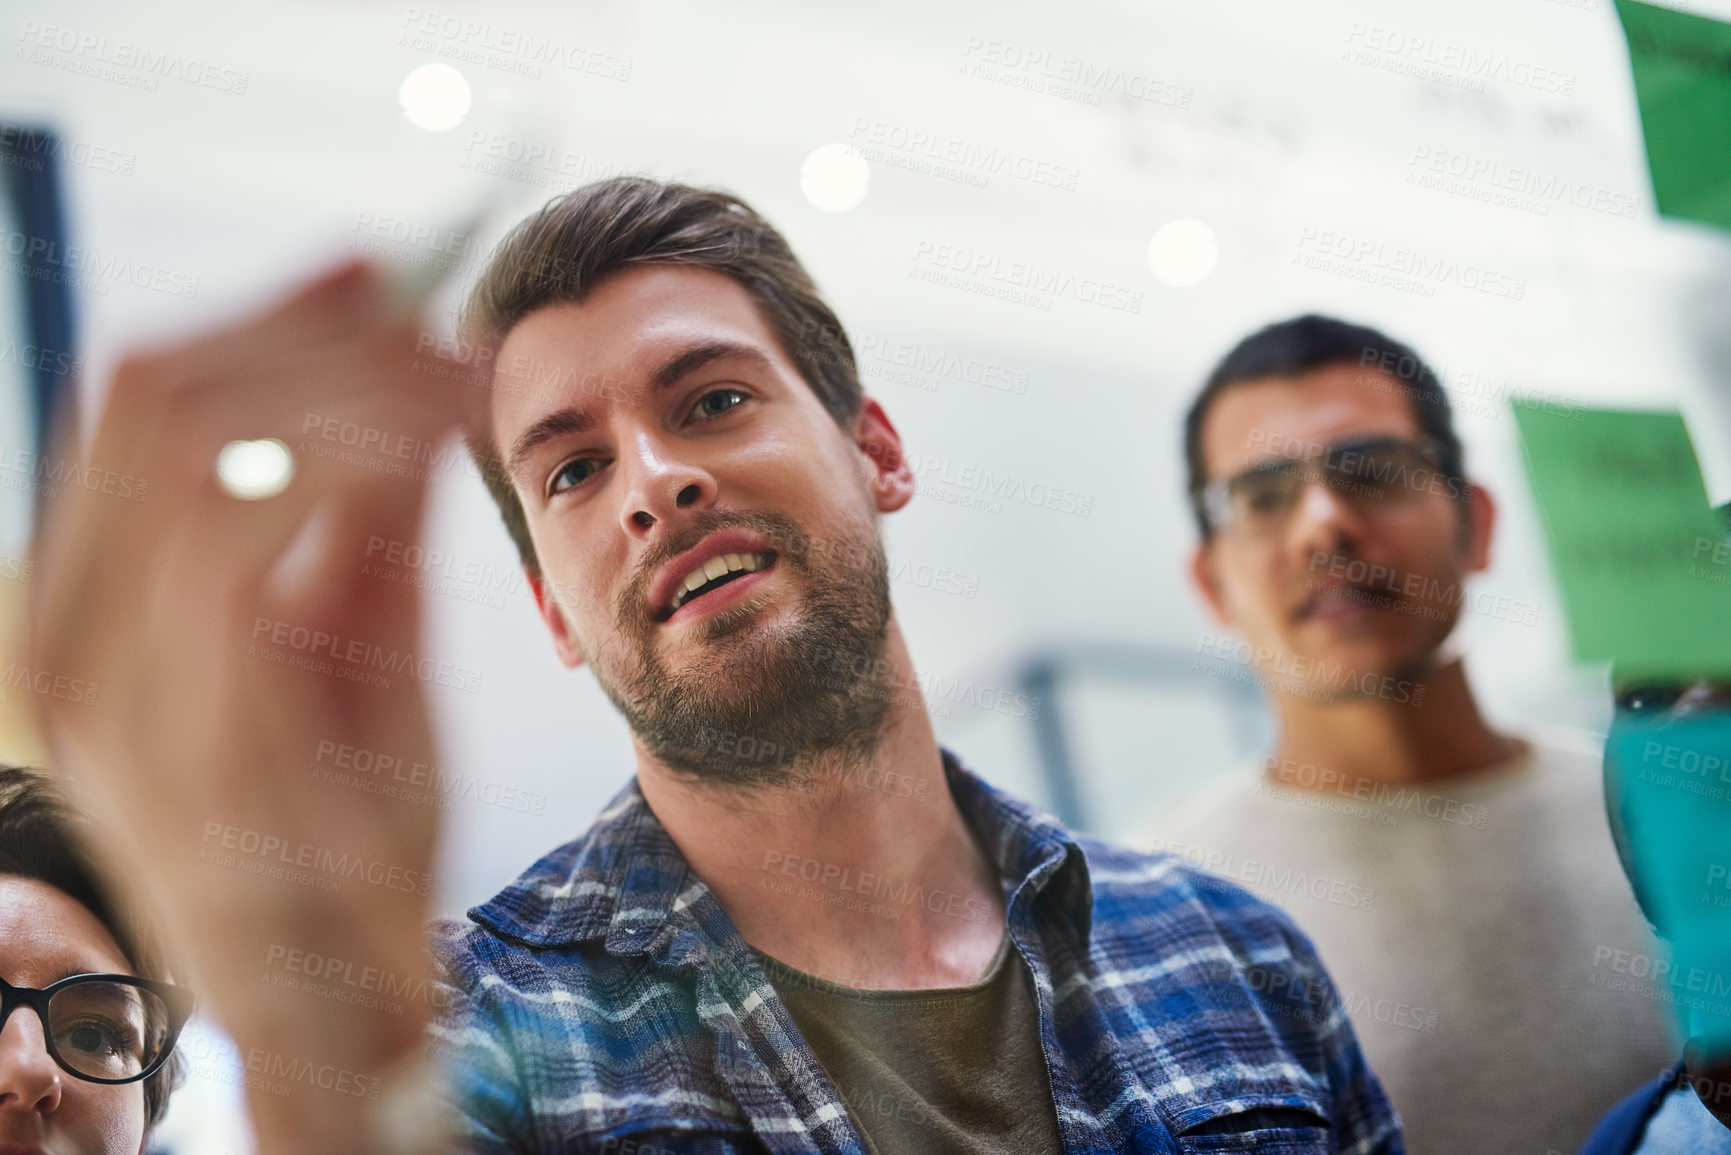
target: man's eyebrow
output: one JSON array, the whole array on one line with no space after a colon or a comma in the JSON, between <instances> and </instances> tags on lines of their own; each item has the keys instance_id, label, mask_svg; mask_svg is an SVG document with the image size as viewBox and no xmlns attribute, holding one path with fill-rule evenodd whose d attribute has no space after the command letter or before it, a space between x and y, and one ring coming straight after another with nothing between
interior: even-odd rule
<instances>
[{"instance_id":1,"label":"man's eyebrow","mask_svg":"<svg viewBox=\"0 0 1731 1155\"><path fill-rule=\"evenodd\" d=\"M537 419L516 438L506 459L506 472L514 475L525 459L542 444L557 437L584 432L593 424L593 416L588 410L574 406L566 406Z\"/></svg>"},{"instance_id":2,"label":"man's eyebrow","mask_svg":"<svg viewBox=\"0 0 1731 1155\"><path fill-rule=\"evenodd\" d=\"M755 347L738 343L717 341L694 346L677 354L662 364L651 376L651 392L660 392L671 388L687 375L718 360L734 358L753 361L762 367L769 364L768 358Z\"/></svg>"},{"instance_id":3,"label":"man's eyebrow","mask_svg":"<svg viewBox=\"0 0 1731 1155\"><path fill-rule=\"evenodd\" d=\"M720 341L701 344L683 350L667 360L650 375L650 392L659 393L673 388L687 375L722 359L742 359L768 366L770 361L761 351L749 345ZM584 432L594 424L594 416L588 409L575 406L566 406L537 419L516 438L506 459L506 472L514 474L526 458L539 446L554 438Z\"/></svg>"}]
</instances>

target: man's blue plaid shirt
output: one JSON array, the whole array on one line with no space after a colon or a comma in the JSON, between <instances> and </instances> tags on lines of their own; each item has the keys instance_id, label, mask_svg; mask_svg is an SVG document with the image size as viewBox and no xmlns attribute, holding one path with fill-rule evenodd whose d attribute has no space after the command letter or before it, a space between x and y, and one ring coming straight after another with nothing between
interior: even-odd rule
<instances>
[{"instance_id":1,"label":"man's blue plaid shirt","mask_svg":"<svg viewBox=\"0 0 1731 1155\"><path fill-rule=\"evenodd\" d=\"M611 1155L860 1154L865 1150L838 1093L804 1041L751 948L683 858L632 782L581 838L549 854L491 901L433 929L433 950L450 988L450 1009L433 1030L463 1108L464 1150L479 1152L593 1152ZM1071 834L1050 817L982 782L945 755L950 792L1003 878L1010 935L1035 980L1042 1047L1065 1151L1075 1153L1399 1153L1404 1150L1394 1112L1363 1058L1348 1019L1309 941L1276 909L1170 856L1140 854Z\"/></svg>"}]
</instances>

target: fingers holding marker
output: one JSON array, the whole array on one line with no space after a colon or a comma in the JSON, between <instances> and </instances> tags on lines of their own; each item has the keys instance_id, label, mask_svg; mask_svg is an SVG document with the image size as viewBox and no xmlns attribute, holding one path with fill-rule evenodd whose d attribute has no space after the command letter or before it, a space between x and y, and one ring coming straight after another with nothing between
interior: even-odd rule
<instances>
[{"instance_id":1,"label":"fingers holding marker","mask_svg":"<svg viewBox=\"0 0 1731 1155\"><path fill-rule=\"evenodd\" d=\"M338 517L338 525L374 518L412 533L424 506L427 471L396 469L381 449L411 444L417 457L434 458L459 419L460 375L426 371L439 363L416 349L416 335L378 274L361 266L346 266L312 283L263 315L180 346L125 359L118 370L89 453L67 452L82 468L132 479L133 501L84 486L68 486L46 516L37 554L51 579L36 584L34 652L43 668L88 668L122 687L129 649L152 618L176 615L176 605L197 589L204 609L235 607L265 582L316 506L363 510ZM325 447L318 433L363 428L372 444L330 455L296 451L301 443Z\"/></svg>"}]
</instances>

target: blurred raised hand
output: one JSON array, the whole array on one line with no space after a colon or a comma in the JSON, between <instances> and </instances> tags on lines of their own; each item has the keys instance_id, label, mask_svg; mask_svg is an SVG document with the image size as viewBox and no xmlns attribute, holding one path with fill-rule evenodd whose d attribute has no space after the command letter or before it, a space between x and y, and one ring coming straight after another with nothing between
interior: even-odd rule
<instances>
[{"instance_id":1,"label":"blurred raised hand","mask_svg":"<svg viewBox=\"0 0 1731 1155\"><path fill-rule=\"evenodd\" d=\"M406 998L402 1014L369 1011L270 984L267 964L293 950L411 981L425 972L422 938L439 809L332 784L325 753L347 748L435 766L425 690L453 673L423 657L418 591L370 571L369 543L418 540L430 483L460 419L467 387L464 368L417 350L417 330L371 268L350 264L330 273L266 312L181 345L128 356L118 369L89 448L65 447L86 478L113 475L130 486L68 485L43 520L31 640L32 668L93 691L39 696L54 761L111 839L101 850L119 881L161 914L205 1005L249 1054L331 1066L365 1082L362 1091L293 1087L290 1096L252 1095L262 1150L358 1150L354 1128L382 1074L420 1046L426 1001ZM295 449L293 478L278 496L238 499L218 481L217 456L229 442L276 439Z\"/></svg>"}]
</instances>

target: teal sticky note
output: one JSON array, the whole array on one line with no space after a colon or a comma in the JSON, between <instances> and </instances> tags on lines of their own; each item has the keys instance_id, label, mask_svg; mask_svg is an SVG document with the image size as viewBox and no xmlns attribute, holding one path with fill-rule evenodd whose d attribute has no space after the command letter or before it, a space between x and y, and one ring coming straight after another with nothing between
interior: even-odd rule
<instances>
[{"instance_id":1,"label":"teal sticky note","mask_svg":"<svg viewBox=\"0 0 1731 1155\"><path fill-rule=\"evenodd\" d=\"M1671 960L1654 964L1651 978L1675 1013L1680 1037L1699 1039L1712 1055L1731 1057L1731 711L1711 710L1685 716L1648 718L1620 715L1612 726L1606 749L1606 793L1632 882L1645 912L1671 948Z\"/></svg>"},{"instance_id":2,"label":"teal sticky note","mask_svg":"<svg viewBox=\"0 0 1731 1155\"><path fill-rule=\"evenodd\" d=\"M1632 0L1615 0L1627 36L1642 127L1657 206L1661 214L1731 229L1731 24Z\"/></svg>"},{"instance_id":3,"label":"teal sticky note","mask_svg":"<svg viewBox=\"0 0 1731 1155\"><path fill-rule=\"evenodd\" d=\"M1531 484L1542 516L1549 552L1564 599L1574 655L1582 661L1614 660L1632 674L1731 677L1731 588L1715 559L1724 557L1725 530L1710 507L1686 426L1678 413L1580 409L1516 403L1514 407Z\"/></svg>"}]
</instances>

